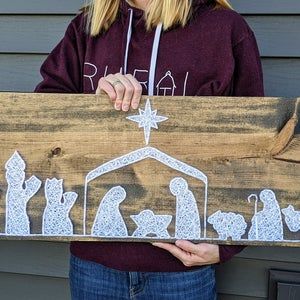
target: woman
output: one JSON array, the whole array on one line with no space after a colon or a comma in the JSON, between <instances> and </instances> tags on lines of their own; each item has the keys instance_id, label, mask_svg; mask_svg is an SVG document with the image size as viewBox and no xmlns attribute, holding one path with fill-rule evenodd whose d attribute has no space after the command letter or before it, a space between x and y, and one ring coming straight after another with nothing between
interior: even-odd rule
<instances>
[{"instance_id":1,"label":"woman","mask_svg":"<svg viewBox=\"0 0 300 300\"><path fill-rule=\"evenodd\" d=\"M133 1L117 0L94 0L70 24L63 39L51 53L41 68L43 80L36 88L36 92L91 93L106 92L117 110L126 111L137 108L142 94L154 95L221 96L264 96L262 70L257 46L254 34L242 17L232 10L227 0L137 0ZM226 261L243 248L202 244L193 244L187 241L177 241L175 245L169 244L80 242L71 242L71 265L70 274L72 298L77 299L215 299L216 295L213 264Z\"/></svg>"}]
</instances>

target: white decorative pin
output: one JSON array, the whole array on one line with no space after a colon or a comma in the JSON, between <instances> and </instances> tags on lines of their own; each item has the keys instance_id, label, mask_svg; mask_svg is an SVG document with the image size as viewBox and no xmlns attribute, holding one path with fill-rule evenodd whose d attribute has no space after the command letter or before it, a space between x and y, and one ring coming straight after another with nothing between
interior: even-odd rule
<instances>
[{"instance_id":1,"label":"white decorative pin","mask_svg":"<svg viewBox=\"0 0 300 300\"><path fill-rule=\"evenodd\" d=\"M158 123L168 120L168 118L164 116L158 116L157 114L157 110L152 110L150 101L151 100L147 99L145 107L145 110L139 109L139 115L136 115L127 117L127 119L135 122L139 124L139 128L144 128L144 132L145 142L148 146L149 142L152 128L158 129Z\"/></svg>"},{"instance_id":2,"label":"white decorative pin","mask_svg":"<svg viewBox=\"0 0 300 300\"><path fill-rule=\"evenodd\" d=\"M247 223L246 223L244 218L242 215L230 212L228 213L222 212L219 210L213 214L208 218L208 222L213 225L213 227L217 232L219 236L219 239L223 240L227 240L230 236L233 240L240 240L241 238L245 233L247 227Z\"/></svg>"},{"instance_id":3,"label":"white decorative pin","mask_svg":"<svg viewBox=\"0 0 300 300\"><path fill-rule=\"evenodd\" d=\"M201 235L201 228L199 212L197 207L197 203L193 194L189 189L188 184L186 180L180 177L176 177L170 181L170 190L172 194L176 197L176 217L175 234L175 238L180 239L200 239Z\"/></svg>"},{"instance_id":4,"label":"white decorative pin","mask_svg":"<svg viewBox=\"0 0 300 300\"><path fill-rule=\"evenodd\" d=\"M258 212L257 211L257 204L255 209L255 213L252 219L252 225L249 231L248 236L249 240L270 241L276 241L283 240L283 226L282 221L281 212L275 193L271 190L265 189L259 194L259 199L263 204L263 210Z\"/></svg>"},{"instance_id":5,"label":"white decorative pin","mask_svg":"<svg viewBox=\"0 0 300 300\"><path fill-rule=\"evenodd\" d=\"M30 234L30 222L27 213L27 204L30 199L37 193L41 185L41 181L37 177L33 176L29 179L25 181L25 188L23 188L25 177L25 171L26 165L24 161L17 151L16 151L7 162L5 166L6 172L6 178L8 185L6 196L6 216L5 231L7 235L20 235L25 236Z\"/></svg>"},{"instance_id":6,"label":"white decorative pin","mask_svg":"<svg viewBox=\"0 0 300 300\"><path fill-rule=\"evenodd\" d=\"M69 192L63 193L63 180L58 180L55 178L51 179L46 179L45 188L45 195L47 203L43 215L43 225L42 230L44 235L48 235L67 236L73 234L73 225L69 216L69 213L75 202L78 196L76 192Z\"/></svg>"},{"instance_id":7,"label":"white decorative pin","mask_svg":"<svg viewBox=\"0 0 300 300\"><path fill-rule=\"evenodd\" d=\"M138 227L134 232L132 236L135 237L146 237L149 235L156 235L157 238L170 238L170 236L167 229L170 224L172 220L172 216L168 215L156 215L150 210L144 210L138 215L132 215L130 216L136 224Z\"/></svg>"},{"instance_id":8,"label":"white decorative pin","mask_svg":"<svg viewBox=\"0 0 300 300\"><path fill-rule=\"evenodd\" d=\"M127 237L128 235L127 227L119 210L120 203L124 201L126 197L126 192L124 188L120 186L117 186L112 188L106 193L101 202L98 208L97 214L92 227L92 236L113 237Z\"/></svg>"},{"instance_id":9,"label":"white decorative pin","mask_svg":"<svg viewBox=\"0 0 300 300\"><path fill-rule=\"evenodd\" d=\"M290 205L286 208L282 209L282 212L285 216L285 221L288 227L291 232L296 232L300 230L300 211L296 211L292 205Z\"/></svg>"}]
</instances>

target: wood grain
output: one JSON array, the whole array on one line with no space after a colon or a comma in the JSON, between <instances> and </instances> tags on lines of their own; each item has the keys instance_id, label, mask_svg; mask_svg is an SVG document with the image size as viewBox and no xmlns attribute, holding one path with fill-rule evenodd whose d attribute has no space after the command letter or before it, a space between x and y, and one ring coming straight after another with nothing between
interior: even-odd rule
<instances>
[{"instance_id":1,"label":"wood grain","mask_svg":"<svg viewBox=\"0 0 300 300\"><path fill-rule=\"evenodd\" d=\"M159 124L159 130L152 130L150 145L204 172L209 180L209 188L207 214L210 215L219 209L226 212L231 211L242 214L248 223L247 233L250 227L254 206L247 202L247 197L253 193L257 194L265 188L272 189L275 193L282 209L292 203L299 211L300 175L299 135L293 136L293 130L296 125L295 116L299 116L298 98L273 98L187 97L153 97L151 100L153 108L157 109L159 114L167 116L169 120ZM0 95L0 135L1 145L0 162L1 166L0 181L0 231L3 231L5 220L5 197L7 187L4 164L17 149L27 164L26 173L28 178L34 174L44 183L47 178L64 179L64 190L78 192L79 197L71 212L76 235L81 235L83 228L82 222L85 178L87 173L105 162L145 146L143 132L135 123L126 120L126 116L136 114L136 110L125 113L114 111L107 98L92 95L33 94L4 93ZM111 187L121 184L127 191L127 200L120 206L130 234L137 228L129 216L145 209L151 209L157 214L168 214L175 215L176 199L169 192L169 181L179 173L153 160L145 160L100 177L91 182L88 198L87 233L90 233L100 200ZM32 233L39 234L41 231L42 213L45 206L44 186L30 201L28 205ZM201 223L204 229L204 184L193 178L184 175L197 199L201 218ZM300 246L295 242L278 242L230 241L221 243L236 244ZM68 238L31 236L26 239L66 240L95 240L95 238L78 236ZM217 235L211 225L207 224L207 234L210 242L220 243L216 241ZM285 225L284 232L286 240L300 240L300 233L290 233ZM283 147L275 155L273 151L279 144ZM168 231L174 232L174 217ZM145 98L140 106L144 107Z\"/></svg>"}]
</instances>

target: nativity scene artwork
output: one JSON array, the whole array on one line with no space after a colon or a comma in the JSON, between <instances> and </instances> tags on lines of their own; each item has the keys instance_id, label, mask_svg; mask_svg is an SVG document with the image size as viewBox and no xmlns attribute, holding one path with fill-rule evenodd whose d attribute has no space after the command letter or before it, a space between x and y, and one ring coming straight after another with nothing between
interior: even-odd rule
<instances>
[{"instance_id":1,"label":"nativity scene artwork","mask_svg":"<svg viewBox=\"0 0 300 300\"><path fill-rule=\"evenodd\" d=\"M158 129L159 123L168 121L168 117L159 115L157 111L152 109L150 100L147 100L144 110L140 109L138 115L128 116L127 120L137 123L144 131L145 147L130 152L103 162L85 176L83 185L75 191L64 189L64 178L51 178L39 179L38 174L33 174L28 180L26 172L27 162L21 151L17 150L9 157L5 164L5 190L1 205L6 208L0 237L56 237L77 240L91 239L132 241L159 240L173 241L177 239L185 239L195 241L213 241L221 243L225 241L250 243L259 241L274 243L279 242L300 243L300 207L296 207L295 201L287 206L281 204L281 198L286 197L283 193L258 185L256 190L244 188L231 194L221 194L216 188L210 189L209 180L204 171L179 160L175 157L149 145L152 129ZM232 198L230 204L218 207L209 201L212 194L216 197ZM42 204L36 205L37 194L39 199Z\"/></svg>"}]
</instances>

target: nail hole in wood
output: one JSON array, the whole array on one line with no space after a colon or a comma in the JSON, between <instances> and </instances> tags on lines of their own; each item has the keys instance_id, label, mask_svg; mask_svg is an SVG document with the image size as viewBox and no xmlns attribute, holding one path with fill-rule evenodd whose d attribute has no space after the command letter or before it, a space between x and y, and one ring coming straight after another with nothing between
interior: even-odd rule
<instances>
[{"instance_id":1,"label":"nail hole in wood","mask_svg":"<svg viewBox=\"0 0 300 300\"><path fill-rule=\"evenodd\" d=\"M53 156L57 156L61 155L62 151L60 147L57 147L51 150L52 157Z\"/></svg>"}]
</instances>

